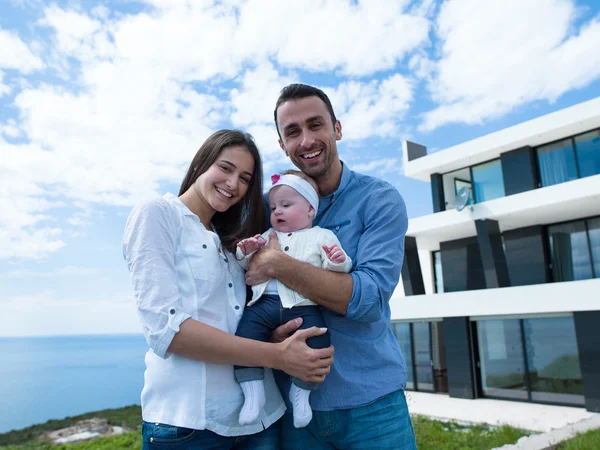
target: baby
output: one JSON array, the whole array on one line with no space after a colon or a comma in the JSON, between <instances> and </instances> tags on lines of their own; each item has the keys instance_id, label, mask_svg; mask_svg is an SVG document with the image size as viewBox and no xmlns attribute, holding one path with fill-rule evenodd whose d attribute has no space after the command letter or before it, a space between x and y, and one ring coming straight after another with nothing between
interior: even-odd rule
<instances>
[{"instance_id":1,"label":"baby","mask_svg":"<svg viewBox=\"0 0 600 450\"><path fill-rule=\"evenodd\" d=\"M351 259L346 255L334 233L329 230L311 225L318 208L319 199L316 182L301 172L289 169L282 176L273 174L269 195L271 228L264 233L238 242L237 257L242 267L247 269L253 253L266 244L270 233L275 231L282 251L295 258L321 268L339 272L349 272L352 265ZM326 327L318 305L276 280L276 278L252 287L253 295L245 310L237 329L236 335L268 342L272 330L282 324L301 316L303 320L301 328ZM235 375L244 393L245 401L239 416L239 423L243 425L256 421L265 400L263 381L264 369L235 366ZM312 417L309 399L310 392L318 387L319 383L308 383L293 377L289 395L293 408L294 425L298 428L308 425ZM330 345L328 333L307 339L307 344L312 348L325 348Z\"/></svg>"}]
</instances>

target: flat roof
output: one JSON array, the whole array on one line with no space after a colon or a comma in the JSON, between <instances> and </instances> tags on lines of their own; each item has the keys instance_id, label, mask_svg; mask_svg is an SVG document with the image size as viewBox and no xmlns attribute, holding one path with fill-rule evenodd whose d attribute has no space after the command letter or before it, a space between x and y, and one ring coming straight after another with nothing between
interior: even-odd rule
<instances>
[{"instance_id":1,"label":"flat roof","mask_svg":"<svg viewBox=\"0 0 600 450\"><path fill-rule=\"evenodd\" d=\"M528 146L537 146L600 127L600 96L593 99L483 136L410 161L408 160L407 141L403 143L404 170L405 176L430 182L430 175L437 173L442 174L498 158L502 153Z\"/></svg>"}]
</instances>

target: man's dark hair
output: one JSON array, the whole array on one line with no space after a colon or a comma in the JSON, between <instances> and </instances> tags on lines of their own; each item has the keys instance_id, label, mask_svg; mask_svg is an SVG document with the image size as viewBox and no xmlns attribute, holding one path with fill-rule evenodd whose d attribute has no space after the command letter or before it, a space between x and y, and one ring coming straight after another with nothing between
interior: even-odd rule
<instances>
[{"instance_id":1,"label":"man's dark hair","mask_svg":"<svg viewBox=\"0 0 600 450\"><path fill-rule=\"evenodd\" d=\"M334 126L337 120L330 100L326 94L321 89L308 85L296 83L287 86L283 88L277 101L274 112L274 118L278 134L281 140L281 135L278 128L277 115L278 108L284 103L291 100L301 99L307 97L316 96L324 102L330 114Z\"/></svg>"}]
</instances>

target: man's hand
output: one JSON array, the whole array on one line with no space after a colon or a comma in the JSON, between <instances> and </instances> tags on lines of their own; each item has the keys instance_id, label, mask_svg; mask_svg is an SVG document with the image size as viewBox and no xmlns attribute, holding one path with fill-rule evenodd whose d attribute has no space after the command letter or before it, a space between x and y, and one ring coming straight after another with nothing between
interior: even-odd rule
<instances>
[{"instance_id":1,"label":"man's hand","mask_svg":"<svg viewBox=\"0 0 600 450\"><path fill-rule=\"evenodd\" d=\"M246 273L246 284L252 286L260 284L274 277L275 258L282 253L279 244L276 233L272 232L269 236L269 243L258 251L252 258L247 272Z\"/></svg>"},{"instance_id":2,"label":"man's hand","mask_svg":"<svg viewBox=\"0 0 600 450\"><path fill-rule=\"evenodd\" d=\"M333 362L333 354L334 350L333 346L323 349L312 349L306 344L306 340L314 336L318 336L323 334L328 330L325 328L310 327L312 328L298 331L284 341L276 345L280 346L281 350L278 368L290 375L301 379L306 382L317 383L322 383L327 375L330 371L330 367Z\"/></svg>"},{"instance_id":3,"label":"man's hand","mask_svg":"<svg viewBox=\"0 0 600 450\"><path fill-rule=\"evenodd\" d=\"M255 252L265 245L266 241L262 237L262 236L258 234L253 237L241 240L236 246L240 249L243 255L246 256L250 254Z\"/></svg>"},{"instance_id":4,"label":"man's hand","mask_svg":"<svg viewBox=\"0 0 600 450\"><path fill-rule=\"evenodd\" d=\"M324 245L322 246L328 258L334 263L339 264L343 263L346 259L345 253L342 250L337 244L332 244L334 245L328 246Z\"/></svg>"}]
</instances>

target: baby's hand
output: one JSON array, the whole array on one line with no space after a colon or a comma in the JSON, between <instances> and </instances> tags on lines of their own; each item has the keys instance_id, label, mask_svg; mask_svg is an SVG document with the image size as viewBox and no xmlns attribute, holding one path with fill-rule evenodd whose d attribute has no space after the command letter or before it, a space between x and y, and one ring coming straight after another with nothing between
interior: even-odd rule
<instances>
[{"instance_id":1,"label":"baby's hand","mask_svg":"<svg viewBox=\"0 0 600 450\"><path fill-rule=\"evenodd\" d=\"M238 242L237 246L242 252L244 256L246 256L258 250L266 244L266 240L260 235L258 234L253 237L242 240Z\"/></svg>"},{"instance_id":2,"label":"baby's hand","mask_svg":"<svg viewBox=\"0 0 600 450\"><path fill-rule=\"evenodd\" d=\"M338 264L343 263L346 259L345 253L342 250L337 244L334 244L330 246L323 245L323 248L328 258L334 263Z\"/></svg>"}]
</instances>

